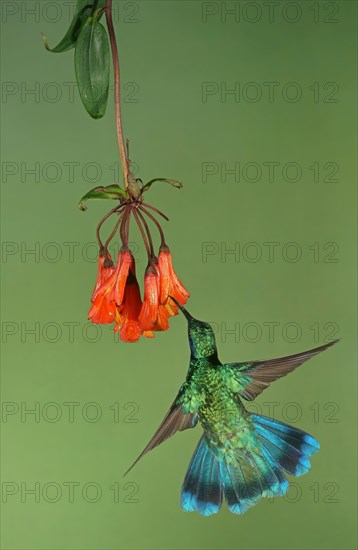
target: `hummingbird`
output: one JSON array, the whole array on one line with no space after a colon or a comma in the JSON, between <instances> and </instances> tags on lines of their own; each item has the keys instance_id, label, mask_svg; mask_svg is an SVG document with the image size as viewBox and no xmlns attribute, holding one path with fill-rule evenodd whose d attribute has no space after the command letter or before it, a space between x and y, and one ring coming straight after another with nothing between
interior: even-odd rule
<instances>
[{"instance_id":1,"label":"hummingbird","mask_svg":"<svg viewBox=\"0 0 358 550\"><path fill-rule=\"evenodd\" d=\"M262 497L282 496L287 492L289 485L286 474L298 477L308 472L311 466L309 457L321 448L315 438L302 430L271 418L250 412L246 409L243 400L252 401L274 381L286 375L311 358L335 344L337 340L302 353L273 359L228 363L220 363L214 333L211 325L193 318L186 309L172 298L187 319L191 355L189 368L186 379L168 412L151 440L127 472L148 452L162 443L177 432L196 427L199 421L204 431L191 459L181 490L181 508L188 512L197 511L203 516L215 515L220 509L224 498L231 513L241 514L258 503Z\"/></svg>"}]
</instances>

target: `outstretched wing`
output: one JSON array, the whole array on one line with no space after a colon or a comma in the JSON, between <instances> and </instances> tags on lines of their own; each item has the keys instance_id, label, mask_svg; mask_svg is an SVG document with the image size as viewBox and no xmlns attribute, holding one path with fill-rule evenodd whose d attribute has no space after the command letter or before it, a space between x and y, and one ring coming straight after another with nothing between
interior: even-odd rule
<instances>
[{"instance_id":1,"label":"outstretched wing","mask_svg":"<svg viewBox=\"0 0 358 550\"><path fill-rule=\"evenodd\" d=\"M335 340L324 345L305 352L293 355L272 359L242 363L229 364L236 374L236 378L238 378L241 385L239 392L241 396L247 400L253 400L274 381L286 375L314 356L334 345L339 340Z\"/></svg>"},{"instance_id":2,"label":"outstretched wing","mask_svg":"<svg viewBox=\"0 0 358 550\"><path fill-rule=\"evenodd\" d=\"M167 439L174 435L177 431L181 431L195 427L198 421L197 414L195 413L182 413L182 405L180 402L180 394L179 394L161 424L148 444L132 465L130 467L125 474L126 475L145 454L162 443Z\"/></svg>"}]
</instances>

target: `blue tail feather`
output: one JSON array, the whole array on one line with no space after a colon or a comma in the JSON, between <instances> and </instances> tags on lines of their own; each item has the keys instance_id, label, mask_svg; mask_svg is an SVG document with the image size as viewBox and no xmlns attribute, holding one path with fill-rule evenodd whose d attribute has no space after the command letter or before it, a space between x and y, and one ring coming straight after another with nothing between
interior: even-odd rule
<instances>
[{"instance_id":1,"label":"blue tail feather","mask_svg":"<svg viewBox=\"0 0 358 550\"><path fill-rule=\"evenodd\" d=\"M264 497L283 496L287 491L289 486L287 479L280 468L279 468L266 449L262 449L262 456L255 455L254 459L257 467L258 477L260 477L263 490L262 495Z\"/></svg>"},{"instance_id":2,"label":"blue tail feather","mask_svg":"<svg viewBox=\"0 0 358 550\"><path fill-rule=\"evenodd\" d=\"M320 446L319 442L312 436L300 429L279 421L260 415L252 414L252 418L255 423L265 426L271 431L278 432L277 435L282 435L282 431L285 435L286 433L285 438L287 441L291 440L294 447L294 441L296 441L307 450L305 452L309 456L319 450Z\"/></svg>"},{"instance_id":3,"label":"blue tail feather","mask_svg":"<svg viewBox=\"0 0 358 550\"><path fill-rule=\"evenodd\" d=\"M261 426L256 427L257 432L262 445L279 465L292 475L298 476L308 472L310 468L310 461L306 456L277 436L272 433L268 434L266 429L263 430Z\"/></svg>"},{"instance_id":4,"label":"blue tail feather","mask_svg":"<svg viewBox=\"0 0 358 550\"><path fill-rule=\"evenodd\" d=\"M280 467L292 475L297 477L306 473L310 470L311 464L308 457L319 450L319 445L318 441L308 434L296 428L261 415L252 415L257 434L263 447Z\"/></svg>"},{"instance_id":5,"label":"blue tail feather","mask_svg":"<svg viewBox=\"0 0 358 550\"><path fill-rule=\"evenodd\" d=\"M201 482L198 486L196 497L197 510L204 516L208 516L218 512L222 503L222 495L221 484L219 476L219 463L206 445L206 451L203 458L201 469L201 474L200 476Z\"/></svg>"},{"instance_id":6,"label":"blue tail feather","mask_svg":"<svg viewBox=\"0 0 358 550\"><path fill-rule=\"evenodd\" d=\"M254 505L260 499L261 489L258 484L247 480L242 466L238 462L236 465L228 464L224 461L220 461L220 473L226 501L230 511L236 514L242 514L250 507Z\"/></svg>"},{"instance_id":7,"label":"blue tail feather","mask_svg":"<svg viewBox=\"0 0 358 550\"><path fill-rule=\"evenodd\" d=\"M311 436L300 430L286 424L258 415L252 415L253 424L255 428L258 440L261 445L260 452L246 451L242 449L237 451L236 460L229 462L223 457L218 458L208 446L205 434L201 438L191 460L182 488L181 499L181 507L186 511L197 511L204 516L209 516L218 512L222 504L223 494L231 512L241 514L254 505L263 497L280 496L286 493L289 485L284 471L296 476L306 473L310 468L310 462L308 457L319 449L319 443Z\"/></svg>"},{"instance_id":8,"label":"blue tail feather","mask_svg":"<svg viewBox=\"0 0 358 550\"><path fill-rule=\"evenodd\" d=\"M202 436L192 458L183 484L181 496L181 506L184 511L198 511L201 515L206 516L214 514L218 512L222 503L222 491L219 473L219 464L215 456L209 449L203 436Z\"/></svg>"},{"instance_id":9,"label":"blue tail feather","mask_svg":"<svg viewBox=\"0 0 358 550\"><path fill-rule=\"evenodd\" d=\"M200 475L201 465L204 453L206 450L206 445L204 445L203 436L200 440L194 453L188 468L186 476L183 484L181 496L181 505L184 510L189 511L194 511L197 509L196 504L196 497L198 481L200 479Z\"/></svg>"}]
</instances>

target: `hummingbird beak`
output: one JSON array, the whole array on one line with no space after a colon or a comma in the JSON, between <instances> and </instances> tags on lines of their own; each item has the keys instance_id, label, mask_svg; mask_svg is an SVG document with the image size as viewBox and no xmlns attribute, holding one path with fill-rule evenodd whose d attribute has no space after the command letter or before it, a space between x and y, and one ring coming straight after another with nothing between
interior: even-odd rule
<instances>
[{"instance_id":1,"label":"hummingbird beak","mask_svg":"<svg viewBox=\"0 0 358 550\"><path fill-rule=\"evenodd\" d=\"M188 321L189 323L192 319L193 321L193 318L189 313L176 299L171 296L168 297L178 306L178 307L182 312Z\"/></svg>"}]
</instances>

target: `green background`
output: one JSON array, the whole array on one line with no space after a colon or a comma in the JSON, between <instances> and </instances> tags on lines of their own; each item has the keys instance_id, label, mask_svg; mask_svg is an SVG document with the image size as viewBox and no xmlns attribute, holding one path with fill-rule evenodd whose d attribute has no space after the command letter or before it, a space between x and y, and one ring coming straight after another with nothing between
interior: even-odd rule
<instances>
[{"instance_id":1,"label":"green background","mask_svg":"<svg viewBox=\"0 0 358 550\"><path fill-rule=\"evenodd\" d=\"M10 549L277 549L356 548L356 431L355 296L356 136L356 3L352 1L279 3L271 20L263 2L237 2L237 18L224 12L235 3L173 1L117 3L115 19L121 58L125 134L131 141L131 156L144 182L154 177L171 177L185 182L182 192L156 183L146 198L171 217L165 230L178 274L191 292L189 311L216 327L221 361L233 361L283 355L305 350L338 336L341 342L265 392L258 400L259 412L267 415L275 404L275 416L310 432L322 443L310 473L296 481L286 498L262 502L242 517L230 514L226 507L209 520L179 509L180 486L201 429L181 433L148 455L124 480L122 474L141 451L164 416L186 374L189 356L184 318L172 318L170 331L135 345L114 342L112 331L104 326L101 334L87 324L89 301L96 275L94 233L96 224L112 203L91 203L85 215L76 208L80 196L96 185L114 183L113 164L118 162L111 100L104 120L92 121L83 109L76 91L72 100L69 91L74 80L73 51L57 56L44 51L39 32L44 31L53 46L68 27L68 10L62 2L39 2L2 2L2 122L3 355L1 381L3 406L2 429L2 547ZM281 172L288 162L297 162L303 174L295 183L291 172ZM279 163L273 181L268 178L267 162ZM225 88L241 87L241 95L220 95ZM246 162L263 170L257 182ZM139 274L145 267L142 248L137 254ZM73 502L69 502L68 482L76 483ZM39 483L40 498L24 493ZM39 407L39 417L25 414L24 408ZM236 164L236 175L225 175L220 166L231 168ZM275 82L275 96L269 99L267 82ZM69 402L76 402L73 422L69 422ZM213 94L202 100L207 83L211 83ZM273 258L264 243L277 243ZM137 252L138 235L133 227L131 239ZM262 99L251 101L255 90L262 90ZM204 178L205 165L217 173ZM301 89L302 97L292 102L296 89ZM321 168L315 182L312 164ZM26 13L24 6L35 7L35 14ZM207 9L217 12L203 18ZM224 253L236 247L236 255Z\"/></svg>"}]
</instances>

